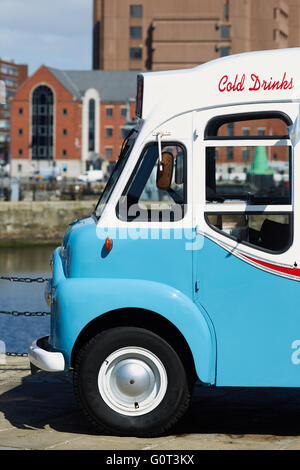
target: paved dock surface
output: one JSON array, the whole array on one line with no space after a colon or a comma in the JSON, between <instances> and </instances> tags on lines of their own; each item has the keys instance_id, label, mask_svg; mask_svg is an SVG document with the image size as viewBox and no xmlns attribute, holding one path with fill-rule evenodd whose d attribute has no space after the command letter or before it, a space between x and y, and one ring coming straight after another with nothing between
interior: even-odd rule
<instances>
[{"instance_id":1,"label":"paved dock surface","mask_svg":"<svg viewBox=\"0 0 300 470\"><path fill-rule=\"evenodd\" d=\"M204 388L196 385L190 409L183 420L173 429L171 434L156 438L135 438L101 435L81 413L74 398L71 375L57 373L53 374L41 372L31 377L28 357L0 357L0 449L45 450L145 450L153 451L170 450L300 450L300 389L221 389Z\"/></svg>"}]
</instances>

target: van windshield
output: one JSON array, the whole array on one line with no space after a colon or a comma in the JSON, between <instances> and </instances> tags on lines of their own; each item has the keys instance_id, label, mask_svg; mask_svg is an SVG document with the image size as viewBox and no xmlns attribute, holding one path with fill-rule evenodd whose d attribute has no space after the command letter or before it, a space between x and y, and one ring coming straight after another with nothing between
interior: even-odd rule
<instances>
[{"instance_id":1,"label":"van windshield","mask_svg":"<svg viewBox=\"0 0 300 470\"><path fill-rule=\"evenodd\" d=\"M138 132L136 129L132 129L124 140L122 146L120 154L118 160L99 200L93 214L99 219L115 187L126 164L134 144L138 134Z\"/></svg>"}]
</instances>

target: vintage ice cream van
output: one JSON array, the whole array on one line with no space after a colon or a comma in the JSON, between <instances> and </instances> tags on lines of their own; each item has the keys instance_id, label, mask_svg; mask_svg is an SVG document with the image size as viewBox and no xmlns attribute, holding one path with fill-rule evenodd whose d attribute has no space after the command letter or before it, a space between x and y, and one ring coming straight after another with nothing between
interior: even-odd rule
<instances>
[{"instance_id":1,"label":"vintage ice cream van","mask_svg":"<svg viewBox=\"0 0 300 470\"><path fill-rule=\"evenodd\" d=\"M223 58L192 69L167 72L140 73L137 82L137 124L125 140L117 163L96 208L89 218L72 222L60 247L54 251L51 262L53 273L46 293L52 308L50 337L37 339L30 347L29 358L34 367L48 371L73 371L75 393L82 408L94 423L107 432L131 435L154 435L171 428L186 411L195 381L204 386L219 387L300 387L300 318L299 314L300 246L300 178L299 110L300 96L300 48L243 54Z\"/></svg>"}]
</instances>

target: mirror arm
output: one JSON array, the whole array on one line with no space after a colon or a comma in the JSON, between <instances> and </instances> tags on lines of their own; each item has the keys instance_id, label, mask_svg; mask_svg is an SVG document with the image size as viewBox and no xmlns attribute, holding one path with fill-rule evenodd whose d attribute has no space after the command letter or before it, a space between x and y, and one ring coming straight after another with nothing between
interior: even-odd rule
<instances>
[{"instance_id":1,"label":"mirror arm","mask_svg":"<svg viewBox=\"0 0 300 470\"><path fill-rule=\"evenodd\" d=\"M158 141L158 147L159 159L158 157L159 167L160 171L163 171L162 154L161 138L162 134L160 131L157 135Z\"/></svg>"},{"instance_id":2,"label":"mirror arm","mask_svg":"<svg viewBox=\"0 0 300 470\"><path fill-rule=\"evenodd\" d=\"M152 134L156 136L157 136L158 142L158 148L159 160L158 158L159 163L159 167L160 171L163 171L162 156L162 151L161 138L164 136L170 136L171 134L171 132L165 131L167 132L161 131L157 131Z\"/></svg>"}]
</instances>

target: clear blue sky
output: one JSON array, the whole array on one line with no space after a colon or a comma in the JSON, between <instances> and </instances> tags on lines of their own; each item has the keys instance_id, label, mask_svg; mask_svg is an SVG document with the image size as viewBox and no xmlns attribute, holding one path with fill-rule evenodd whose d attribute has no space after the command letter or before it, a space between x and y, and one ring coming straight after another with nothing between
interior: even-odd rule
<instances>
[{"instance_id":1,"label":"clear blue sky","mask_svg":"<svg viewBox=\"0 0 300 470\"><path fill-rule=\"evenodd\" d=\"M10 58L16 62L28 64L30 75L42 64L63 69L75 69L80 70L92 68L92 0L0 0L0 58L5 59Z\"/></svg>"}]
</instances>

